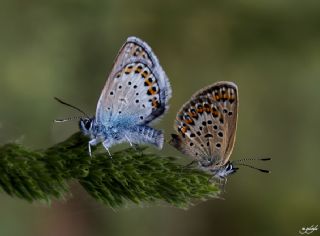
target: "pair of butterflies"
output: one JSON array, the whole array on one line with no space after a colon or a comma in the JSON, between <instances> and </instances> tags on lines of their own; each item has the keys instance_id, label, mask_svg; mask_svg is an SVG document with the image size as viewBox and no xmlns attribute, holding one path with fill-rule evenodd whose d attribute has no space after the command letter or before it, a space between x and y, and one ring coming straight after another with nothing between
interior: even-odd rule
<instances>
[{"instance_id":1,"label":"pair of butterflies","mask_svg":"<svg viewBox=\"0 0 320 236\"><path fill-rule=\"evenodd\" d=\"M101 142L110 155L109 148L114 145L125 142L132 144L151 144L161 149L164 142L163 132L150 127L150 123L163 115L168 109L168 102L171 96L171 87L167 76L149 45L137 37L129 37L120 50L116 58L111 72L105 85L98 102L95 117L90 117L79 109L58 99L58 101L77 109L84 114L86 118L80 118L79 126L83 134L90 137L89 146L89 152L91 156L91 147ZM229 82L217 82L195 93L188 102L183 105L177 115L174 127L177 133L172 135L170 144L199 163L202 168L211 172L215 178L223 179L238 169L229 160L234 146L238 112L238 89L235 83Z\"/></svg>"}]
</instances>

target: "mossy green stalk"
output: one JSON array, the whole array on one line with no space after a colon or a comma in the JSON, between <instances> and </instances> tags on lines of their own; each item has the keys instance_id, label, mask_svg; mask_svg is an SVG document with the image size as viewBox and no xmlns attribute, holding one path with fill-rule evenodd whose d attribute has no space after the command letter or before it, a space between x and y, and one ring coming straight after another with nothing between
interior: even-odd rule
<instances>
[{"instance_id":1,"label":"mossy green stalk","mask_svg":"<svg viewBox=\"0 0 320 236\"><path fill-rule=\"evenodd\" d=\"M217 196L220 190L210 180L211 176L193 166L187 167L178 163L175 158L159 156L147 152L144 147L130 148L112 153L112 159L104 152L94 152L92 158L88 155L88 139L80 133L76 133L66 140L45 150L37 151L30 150L18 144L6 144L0 147L0 188L9 195L30 201L60 199L69 192L68 184L69 180L77 180L92 197L110 207L116 208L122 206L128 202L139 204L146 203L166 202L174 206L184 208L188 207L196 200L203 200Z\"/></svg>"}]
</instances>

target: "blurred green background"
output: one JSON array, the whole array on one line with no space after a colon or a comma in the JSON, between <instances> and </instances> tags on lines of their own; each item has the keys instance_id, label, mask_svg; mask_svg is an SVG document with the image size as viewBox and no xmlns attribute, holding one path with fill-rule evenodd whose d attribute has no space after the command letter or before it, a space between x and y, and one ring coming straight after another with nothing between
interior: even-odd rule
<instances>
[{"instance_id":1,"label":"blurred green background","mask_svg":"<svg viewBox=\"0 0 320 236\"><path fill-rule=\"evenodd\" d=\"M52 125L52 119L78 114L52 100L54 96L60 97L92 114L117 51L128 36L134 35L140 37L151 45L170 79L173 89L170 110L157 126L165 130L167 139L172 131L175 114L182 104L197 90L218 80L234 81L238 84L240 97L239 121L236 144L232 159L264 156L273 157L273 162L260 165L273 171L267 175L245 168L229 178L223 200L212 200L198 204L188 210L181 210L162 204L157 206L147 205L142 208L131 205L127 208L114 211L96 203L76 184L72 184L73 198L67 196L66 201L53 202L51 207L41 203L30 204L18 199L13 199L4 194L0 194L0 235L37 236L66 235L70 236L131 235L184 235L299 235L299 228L320 224L319 142L320 94L320 1L254 1L250 0L230 1L180 1L164 0L155 2L146 0L128 1L110 0L100 1L42 1L2 0L0 11L0 143L16 141L35 149L48 147L66 138L77 130L77 122ZM167 144L162 153L168 155L183 156ZM319 229L311 235L320 235Z\"/></svg>"}]
</instances>

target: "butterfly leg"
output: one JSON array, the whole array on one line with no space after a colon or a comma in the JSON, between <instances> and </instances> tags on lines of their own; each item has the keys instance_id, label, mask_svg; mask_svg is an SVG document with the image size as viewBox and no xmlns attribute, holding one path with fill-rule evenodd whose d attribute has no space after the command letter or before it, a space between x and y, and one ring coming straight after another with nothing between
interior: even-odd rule
<instances>
[{"instance_id":1,"label":"butterfly leg","mask_svg":"<svg viewBox=\"0 0 320 236\"><path fill-rule=\"evenodd\" d=\"M225 193L226 191L226 187L225 187L227 182L227 178L225 177L220 177L219 180L219 185L222 192Z\"/></svg>"},{"instance_id":2,"label":"butterfly leg","mask_svg":"<svg viewBox=\"0 0 320 236\"><path fill-rule=\"evenodd\" d=\"M89 154L91 158L92 156L91 146L94 146L98 143L96 139L93 139L89 141L88 144Z\"/></svg>"},{"instance_id":3,"label":"butterfly leg","mask_svg":"<svg viewBox=\"0 0 320 236\"><path fill-rule=\"evenodd\" d=\"M185 166L185 168L188 168L195 164L197 161L193 160L190 162L190 163Z\"/></svg>"},{"instance_id":4,"label":"butterfly leg","mask_svg":"<svg viewBox=\"0 0 320 236\"><path fill-rule=\"evenodd\" d=\"M126 134L125 137L127 140L131 147L135 148L135 147L128 137L127 136Z\"/></svg>"},{"instance_id":5,"label":"butterfly leg","mask_svg":"<svg viewBox=\"0 0 320 236\"><path fill-rule=\"evenodd\" d=\"M191 165L193 165L197 162L193 160L194 161L192 161L188 164L184 166L182 164L181 169L180 173L181 171L181 173L185 170L191 167L193 166Z\"/></svg>"},{"instance_id":6,"label":"butterfly leg","mask_svg":"<svg viewBox=\"0 0 320 236\"><path fill-rule=\"evenodd\" d=\"M212 183L214 181L215 177L213 176L212 176L208 178L208 184Z\"/></svg>"},{"instance_id":7,"label":"butterfly leg","mask_svg":"<svg viewBox=\"0 0 320 236\"><path fill-rule=\"evenodd\" d=\"M127 140L130 145L135 151L139 151L141 157L142 153L143 154L141 150L142 149L137 148L139 147L138 144L134 143L132 143L127 135L125 135L126 140Z\"/></svg>"},{"instance_id":8,"label":"butterfly leg","mask_svg":"<svg viewBox=\"0 0 320 236\"><path fill-rule=\"evenodd\" d=\"M104 148L105 148L108 153L110 158L112 159L112 156L109 150L109 145L107 140L106 139L103 143Z\"/></svg>"},{"instance_id":9,"label":"butterfly leg","mask_svg":"<svg viewBox=\"0 0 320 236\"><path fill-rule=\"evenodd\" d=\"M184 166L182 166L181 171L189 168L193 166L196 162L197 161L192 160L190 163Z\"/></svg>"},{"instance_id":10,"label":"butterfly leg","mask_svg":"<svg viewBox=\"0 0 320 236\"><path fill-rule=\"evenodd\" d=\"M91 146L90 142L88 142L88 148L90 157L92 157Z\"/></svg>"}]
</instances>

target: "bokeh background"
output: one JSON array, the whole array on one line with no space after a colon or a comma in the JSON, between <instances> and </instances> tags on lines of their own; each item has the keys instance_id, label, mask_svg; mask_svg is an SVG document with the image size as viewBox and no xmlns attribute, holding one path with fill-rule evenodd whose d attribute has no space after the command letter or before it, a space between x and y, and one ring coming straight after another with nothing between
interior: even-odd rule
<instances>
[{"instance_id":1,"label":"bokeh background","mask_svg":"<svg viewBox=\"0 0 320 236\"><path fill-rule=\"evenodd\" d=\"M79 106L89 113L94 114L96 104L117 51L128 36L134 35L142 38L150 44L168 75L173 88L173 96L168 114L157 125L166 131L167 139L173 130L172 126L175 114L182 104L197 90L218 80L234 81L238 84L240 97L240 111L236 145L231 159L266 156L274 158L272 162L258 165L273 170L269 175L245 168L229 178L223 200L209 200L184 211L165 205L138 207L131 205L125 209L111 210L91 199L76 183L72 183L73 198L69 197L64 201L53 202L51 207L41 203L30 204L21 200L11 198L3 193L0 196L0 235L53 236L147 235L299 235L298 231L303 227L320 224L319 141L320 121L320 1L253 1L249 0L229 1L193 1L173 0L151 1L146 0L128 1L114 0L84 1L42 1L2 0L0 12L0 140L2 144L12 141L21 143L35 149L45 148L65 139L77 130L77 122L53 125L52 119L77 115L73 111L55 102L52 97L57 96ZM167 144L162 154L185 157ZM312 234L320 235L320 229Z\"/></svg>"}]
</instances>

